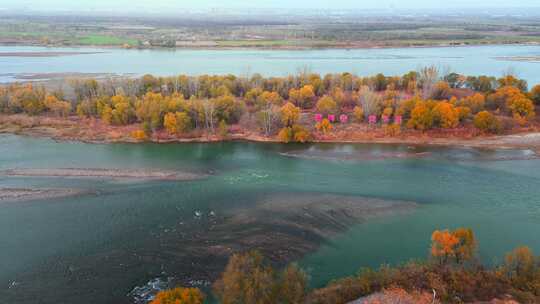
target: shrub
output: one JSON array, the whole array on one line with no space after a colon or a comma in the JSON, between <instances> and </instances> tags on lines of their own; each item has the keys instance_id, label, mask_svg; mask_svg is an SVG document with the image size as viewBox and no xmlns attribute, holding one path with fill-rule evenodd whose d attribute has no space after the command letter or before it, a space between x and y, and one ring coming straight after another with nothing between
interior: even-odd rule
<instances>
[{"instance_id":1,"label":"shrub","mask_svg":"<svg viewBox=\"0 0 540 304\"><path fill-rule=\"evenodd\" d=\"M330 132L333 128L332 123L331 125L330 121L326 118L320 122L316 124L316 128L317 130L323 132L321 133L326 133Z\"/></svg>"},{"instance_id":2,"label":"shrub","mask_svg":"<svg viewBox=\"0 0 540 304\"><path fill-rule=\"evenodd\" d=\"M475 115L474 120L474 126L484 132L495 133L500 133L502 130L502 125L498 118L492 114L486 111L482 111Z\"/></svg>"},{"instance_id":3,"label":"shrub","mask_svg":"<svg viewBox=\"0 0 540 304\"><path fill-rule=\"evenodd\" d=\"M429 103L425 101L418 101L414 107L411 112L411 117L407 124L408 127L420 130L425 130L430 129L433 125L433 115L431 107Z\"/></svg>"},{"instance_id":4,"label":"shrub","mask_svg":"<svg viewBox=\"0 0 540 304\"><path fill-rule=\"evenodd\" d=\"M146 140L147 138L145 131L141 130L136 130L131 132L131 136L133 139L140 140Z\"/></svg>"},{"instance_id":5,"label":"shrub","mask_svg":"<svg viewBox=\"0 0 540 304\"><path fill-rule=\"evenodd\" d=\"M277 273L272 267L265 263L261 254L255 251L251 251L243 254L234 254L230 259L220 279L215 282L213 288L215 293L221 304L255 303L260 304L272 304L276 303L289 304L300 304L304 303L306 292L306 274L294 265L289 266L281 273Z\"/></svg>"},{"instance_id":6,"label":"shrub","mask_svg":"<svg viewBox=\"0 0 540 304\"><path fill-rule=\"evenodd\" d=\"M535 85L530 91L529 95L532 100L533 100L536 105L540 105L540 83L539 85Z\"/></svg>"},{"instance_id":7,"label":"shrub","mask_svg":"<svg viewBox=\"0 0 540 304\"><path fill-rule=\"evenodd\" d=\"M331 114L336 112L337 108L337 104L332 97L328 96L324 96L317 102L316 107L317 111L321 113L326 115Z\"/></svg>"},{"instance_id":8,"label":"shrub","mask_svg":"<svg viewBox=\"0 0 540 304\"><path fill-rule=\"evenodd\" d=\"M304 128L298 125L294 125L291 127L285 127L280 130L278 134L278 138L282 143L297 142L304 143L309 141L311 136L310 135L308 131Z\"/></svg>"},{"instance_id":9,"label":"shrub","mask_svg":"<svg viewBox=\"0 0 540 304\"><path fill-rule=\"evenodd\" d=\"M361 106L355 106L353 111L353 115L354 117L358 122L362 122L364 119L364 112Z\"/></svg>"},{"instance_id":10,"label":"shrub","mask_svg":"<svg viewBox=\"0 0 540 304\"><path fill-rule=\"evenodd\" d=\"M455 128L459 123L459 114L452 104L447 102L438 102L434 107L432 111L433 120L436 125L442 128Z\"/></svg>"}]
</instances>

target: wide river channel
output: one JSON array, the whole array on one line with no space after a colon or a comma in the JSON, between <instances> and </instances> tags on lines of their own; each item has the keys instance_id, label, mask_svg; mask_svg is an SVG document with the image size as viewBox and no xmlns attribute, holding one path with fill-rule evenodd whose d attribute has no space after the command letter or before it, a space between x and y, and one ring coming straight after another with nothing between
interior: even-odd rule
<instances>
[{"instance_id":1,"label":"wide river channel","mask_svg":"<svg viewBox=\"0 0 540 304\"><path fill-rule=\"evenodd\" d=\"M92 144L65 142L0 134L0 171L12 169L100 168L118 170L133 169L170 170L200 174L201 178L190 181L95 178L38 177L0 175L0 188L76 189L82 192L75 196L60 198L37 198L30 201L0 202L0 303L131 303L134 299L127 295L135 286L141 286L156 278L166 279L172 277L204 286L205 275L223 262L210 259L234 248L259 247L278 261L283 256L298 262L309 273L311 287L320 286L335 278L353 274L362 267L389 263L393 264L427 256L432 230L464 226L473 228L479 240L479 257L488 264L498 260L513 247L525 244L540 252L540 162L530 150L485 150L462 148L364 144L328 144L288 145L239 142L201 144ZM338 211L332 210L336 206L347 206ZM364 206L354 212L355 204Z\"/></svg>"}]
</instances>

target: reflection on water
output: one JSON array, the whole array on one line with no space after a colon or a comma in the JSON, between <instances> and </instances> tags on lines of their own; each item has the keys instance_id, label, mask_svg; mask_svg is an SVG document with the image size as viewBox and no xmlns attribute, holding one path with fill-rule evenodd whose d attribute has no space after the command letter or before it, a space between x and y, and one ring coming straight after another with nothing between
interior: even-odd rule
<instances>
[{"instance_id":1,"label":"reflection on water","mask_svg":"<svg viewBox=\"0 0 540 304\"><path fill-rule=\"evenodd\" d=\"M221 266L226 260L207 259L200 253L211 248L217 254L227 254L237 239L226 237L240 233L245 238L260 235L252 231L271 231L281 226L274 223L288 216L272 216L265 210L265 221L257 219L261 200L286 192L285 200L280 200L286 214L292 214L292 206L307 194L314 196L366 198L415 202L419 205L411 212L367 219L358 224L350 222L350 228L325 240L323 246L299 260L310 272L312 286L319 286L334 278L354 273L363 266L402 262L407 259L426 256L431 231L439 228L472 227L478 235L481 257L489 263L514 246L524 244L540 251L540 200L540 162L527 150L487 150L397 145L372 145L334 144L290 145L243 143L186 144L94 145L3 135L0 139L0 170L16 168L146 168L213 173L208 179L193 181L145 181L119 182L108 179L73 179L0 176L0 188L70 188L86 190L95 194L76 197L0 204L0 282L0 286L12 286L0 289L0 303L32 303L38 295L44 302L113 303L130 303L129 291L156 278L198 282L208 274L200 271L209 265ZM281 232L300 237L294 230L287 229ZM218 235L222 243L204 237ZM239 219L252 219L245 226ZM340 200L331 198L329 206ZM233 227L227 219L235 219ZM303 212L295 215L302 219Z\"/></svg>"},{"instance_id":2,"label":"reflection on water","mask_svg":"<svg viewBox=\"0 0 540 304\"><path fill-rule=\"evenodd\" d=\"M460 149L446 147L442 148L424 146L400 145L351 145L343 144L338 146L320 144L297 150L282 152L281 155L289 157L310 159L329 160L352 161L386 160L393 159L405 159L426 158L442 160L465 161L490 161L525 160L531 160L540 158L535 151L528 149L498 149L458 148Z\"/></svg>"}]
</instances>

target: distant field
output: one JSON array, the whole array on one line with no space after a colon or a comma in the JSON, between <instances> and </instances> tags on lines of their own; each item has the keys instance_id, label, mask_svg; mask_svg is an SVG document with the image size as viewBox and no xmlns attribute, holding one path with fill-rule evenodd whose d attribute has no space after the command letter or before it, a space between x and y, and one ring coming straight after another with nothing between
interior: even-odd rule
<instances>
[{"instance_id":1,"label":"distant field","mask_svg":"<svg viewBox=\"0 0 540 304\"><path fill-rule=\"evenodd\" d=\"M126 44L133 46L154 47L217 47L232 48L236 47L271 48L352 48L421 46L532 43L540 43L540 23L535 19L521 19L517 17L510 17L503 19L492 17L459 17L443 16L431 17L421 16L402 18L396 16L392 18L379 16L363 17L352 16L336 18L323 17L311 18L299 16L281 22L245 19L231 20L227 18L221 21L217 17L209 21L205 19L184 19L180 17L173 19L150 18L146 19L130 18L113 19L104 17L45 17L14 17L0 18L0 44L19 44L61 46L83 45L110 46L120 46Z\"/></svg>"}]
</instances>

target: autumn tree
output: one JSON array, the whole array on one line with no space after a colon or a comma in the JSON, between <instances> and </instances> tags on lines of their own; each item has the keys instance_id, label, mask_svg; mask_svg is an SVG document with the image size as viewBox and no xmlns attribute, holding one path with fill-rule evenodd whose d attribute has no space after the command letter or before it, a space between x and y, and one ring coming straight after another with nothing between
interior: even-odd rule
<instances>
[{"instance_id":1,"label":"autumn tree","mask_svg":"<svg viewBox=\"0 0 540 304\"><path fill-rule=\"evenodd\" d=\"M232 95L226 95L213 99L209 101L214 104L215 113L217 121L224 121L229 124L237 123L244 112L245 108L244 109L244 104L239 102Z\"/></svg>"},{"instance_id":2,"label":"autumn tree","mask_svg":"<svg viewBox=\"0 0 540 304\"><path fill-rule=\"evenodd\" d=\"M244 99L247 104L251 106L255 105L259 97L263 92L261 88L252 88L245 94Z\"/></svg>"},{"instance_id":3,"label":"autumn tree","mask_svg":"<svg viewBox=\"0 0 540 304\"><path fill-rule=\"evenodd\" d=\"M466 119L470 118L471 114L471 110L469 107L463 106L459 106L455 108L458 114L458 118L460 122L464 122Z\"/></svg>"},{"instance_id":4,"label":"autumn tree","mask_svg":"<svg viewBox=\"0 0 540 304\"><path fill-rule=\"evenodd\" d=\"M304 303L307 285L305 273L295 265L291 265L287 267L281 272L277 272L265 262L261 254L255 251L251 251L243 254L235 254L230 258L225 270L219 279L214 283L213 288L214 292L221 304L273 304L277 303L284 304L300 304Z\"/></svg>"},{"instance_id":5,"label":"autumn tree","mask_svg":"<svg viewBox=\"0 0 540 304\"><path fill-rule=\"evenodd\" d=\"M315 96L314 89L312 85L306 85L299 89L291 89L289 92L289 100L296 105L302 108L308 108L312 107L312 104L315 98Z\"/></svg>"},{"instance_id":6,"label":"autumn tree","mask_svg":"<svg viewBox=\"0 0 540 304\"><path fill-rule=\"evenodd\" d=\"M382 97L380 95L374 92L367 86L363 86L359 92L359 105L361 106L365 116L374 115L378 115L380 110Z\"/></svg>"},{"instance_id":7,"label":"autumn tree","mask_svg":"<svg viewBox=\"0 0 540 304\"><path fill-rule=\"evenodd\" d=\"M478 92L481 92L486 93L490 92L498 86L497 82L495 78L483 75L481 76L476 77L474 76L470 76L466 78L465 85L466 87Z\"/></svg>"},{"instance_id":8,"label":"autumn tree","mask_svg":"<svg viewBox=\"0 0 540 304\"><path fill-rule=\"evenodd\" d=\"M122 95L116 95L111 98L111 108L112 122L117 125L125 125L131 122L135 116L134 111L129 102L128 98Z\"/></svg>"},{"instance_id":9,"label":"autumn tree","mask_svg":"<svg viewBox=\"0 0 540 304\"><path fill-rule=\"evenodd\" d=\"M416 129L421 130L427 130L433 127L433 116L432 109L433 107L432 102L419 100L421 101L417 101L414 107L411 112L411 117L407 123L407 127Z\"/></svg>"},{"instance_id":10,"label":"autumn tree","mask_svg":"<svg viewBox=\"0 0 540 304\"><path fill-rule=\"evenodd\" d=\"M249 304L274 304L276 297L274 286L275 282L275 274L272 268L264 263L262 255L254 251L243 254L234 254L230 259L221 277L215 283L213 287L215 295L217 296L221 304L236 304L240 303Z\"/></svg>"},{"instance_id":11,"label":"autumn tree","mask_svg":"<svg viewBox=\"0 0 540 304\"><path fill-rule=\"evenodd\" d=\"M519 79L510 73L507 73L507 74L497 80L499 87L514 87L518 89L524 93L527 89L528 85L526 81L522 79Z\"/></svg>"},{"instance_id":12,"label":"autumn tree","mask_svg":"<svg viewBox=\"0 0 540 304\"><path fill-rule=\"evenodd\" d=\"M309 132L303 127L297 124L294 125L289 127L285 127L280 130L278 134L278 138L282 143L297 142L304 143L309 141L311 137Z\"/></svg>"},{"instance_id":13,"label":"autumn tree","mask_svg":"<svg viewBox=\"0 0 540 304\"><path fill-rule=\"evenodd\" d=\"M458 106L464 106L469 107L473 115L485 109L485 105L486 101L484 94L476 93L472 95L464 98L460 100L455 104Z\"/></svg>"},{"instance_id":14,"label":"autumn tree","mask_svg":"<svg viewBox=\"0 0 540 304\"><path fill-rule=\"evenodd\" d=\"M338 105L337 104L332 97L328 96L323 96L325 97L320 98L317 103L316 106L317 111L325 115L335 113L337 109Z\"/></svg>"},{"instance_id":15,"label":"autumn tree","mask_svg":"<svg viewBox=\"0 0 540 304\"><path fill-rule=\"evenodd\" d=\"M280 95L276 92L273 92L265 91L259 95L256 101L257 101L257 105L259 108L263 108L268 106L270 104L277 106L281 106L283 102L283 100Z\"/></svg>"},{"instance_id":16,"label":"autumn tree","mask_svg":"<svg viewBox=\"0 0 540 304\"><path fill-rule=\"evenodd\" d=\"M188 132L192 129L192 121L189 115L185 112L177 112L175 113L176 123L176 132L180 134L182 134Z\"/></svg>"},{"instance_id":17,"label":"autumn tree","mask_svg":"<svg viewBox=\"0 0 540 304\"><path fill-rule=\"evenodd\" d=\"M522 94L518 96L515 96L507 101L507 107L511 112L514 118L519 119L523 118L525 119L529 119L535 116L534 105L532 101L528 98Z\"/></svg>"},{"instance_id":18,"label":"autumn tree","mask_svg":"<svg viewBox=\"0 0 540 304\"><path fill-rule=\"evenodd\" d=\"M168 112L164 117L164 121L163 124L165 128L168 132L170 134L176 134L177 130L177 126L176 115L173 113Z\"/></svg>"},{"instance_id":19,"label":"autumn tree","mask_svg":"<svg viewBox=\"0 0 540 304\"><path fill-rule=\"evenodd\" d=\"M296 107L292 103L288 102L283 106L281 108L281 120L284 125L288 127L290 127L296 123L299 120L300 116L300 108Z\"/></svg>"},{"instance_id":20,"label":"autumn tree","mask_svg":"<svg viewBox=\"0 0 540 304\"><path fill-rule=\"evenodd\" d=\"M135 109L136 115L139 121L148 123L151 128L155 130L161 128L163 124L163 118L167 110L168 103L161 93L147 92L142 98L141 100L137 101Z\"/></svg>"},{"instance_id":21,"label":"autumn tree","mask_svg":"<svg viewBox=\"0 0 540 304\"><path fill-rule=\"evenodd\" d=\"M422 67L418 72L417 77L419 84L422 89L422 98L427 99L432 98L435 88L435 84L439 81L440 77L440 72L438 67L431 65L433 66Z\"/></svg>"},{"instance_id":22,"label":"autumn tree","mask_svg":"<svg viewBox=\"0 0 540 304\"><path fill-rule=\"evenodd\" d=\"M459 113L451 103L447 102L439 102L433 107L432 112L433 120L434 124L442 128L454 128L458 126L459 122Z\"/></svg>"},{"instance_id":23,"label":"autumn tree","mask_svg":"<svg viewBox=\"0 0 540 304\"><path fill-rule=\"evenodd\" d=\"M273 104L268 104L256 114L257 121L263 130L265 135L267 136L271 135L274 131L277 125L280 120L280 108Z\"/></svg>"},{"instance_id":24,"label":"autumn tree","mask_svg":"<svg viewBox=\"0 0 540 304\"><path fill-rule=\"evenodd\" d=\"M131 136L133 139L141 141L147 139L147 136L144 130L135 130L131 132Z\"/></svg>"},{"instance_id":25,"label":"autumn tree","mask_svg":"<svg viewBox=\"0 0 540 304\"><path fill-rule=\"evenodd\" d=\"M432 235L431 256L438 259L441 264L446 264L451 261L455 261L456 263L461 264L469 260L474 256L477 244L472 230L468 228L459 228L453 231L445 230L435 230Z\"/></svg>"},{"instance_id":26,"label":"autumn tree","mask_svg":"<svg viewBox=\"0 0 540 304\"><path fill-rule=\"evenodd\" d=\"M474 120L473 120L475 127L479 129L484 132L497 133L498 133L502 130L502 126L501 123L498 118L494 116L494 115L487 111L481 111L474 116Z\"/></svg>"},{"instance_id":27,"label":"autumn tree","mask_svg":"<svg viewBox=\"0 0 540 304\"><path fill-rule=\"evenodd\" d=\"M526 98L522 92L518 88L511 86L506 86L498 89L492 94L488 95L486 101L486 107L491 110L508 111L508 106L513 99L522 98Z\"/></svg>"},{"instance_id":28,"label":"autumn tree","mask_svg":"<svg viewBox=\"0 0 540 304\"><path fill-rule=\"evenodd\" d=\"M203 304L205 297L203 293L197 288L185 288L180 287L172 289L160 291L156 296L149 304Z\"/></svg>"},{"instance_id":29,"label":"autumn tree","mask_svg":"<svg viewBox=\"0 0 540 304\"><path fill-rule=\"evenodd\" d=\"M223 120L221 120L218 125L218 133L222 138L226 138L228 136L229 132L229 127L225 121Z\"/></svg>"},{"instance_id":30,"label":"autumn tree","mask_svg":"<svg viewBox=\"0 0 540 304\"><path fill-rule=\"evenodd\" d=\"M324 119L316 124L316 129L321 132L326 134L326 133L330 132L333 128L332 124L330 122L327 118L324 118Z\"/></svg>"},{"instance_id":31,"label":"autumn tree","mask_svg":"<svg viewBox=\"0 0 540 304\"><path fill-rule=\"evenodd\" d=\"M362 122L364 119L364 112L361 106L355 106L353 110L353 114L355 118L358 122Z\"/></svg>"},{"instance_id":32,"label":"autumn tree","mask_svg":"<svg viewBox=\"0 0 540 304\"><path fill-rule=\"evenodd\" d=\"M109 105L105 105L102 110L101 113L101 118L105 124L110 124L112 123L112 109Z\"/></svg>"},{"instance_id":33,"label":"autumn tree","mask_svg":"<svg viewBox=\"0 0 540 304\"><path fill-rule=\"evenodd\" d=\"M26 113L32 115L37 115L43 112L46 108L44 101L46 94L44 87L36 87L31 84L26 84L13 92L11 98L14 106L10 107L16 112L22 110Z\"/></svg>"},{"instance_id":34,"label":"autumn tree","mask_svg":"<svg viewBox=\"0 0 540 304\"><path fill-rule=\"evenodd\" d=\"M76 108L76 112L78 116L83 117L87 117L87 118L91 117L95 117L98 115L97 108L97 103L95 99L91 99L93 100L85 100L78 104Z\"/></svg>"},{"instance_id":35,"label":"autumn tree","mask_svg":"<svg viewBox=\"0 0 540 304\"><path fill-rule=\"evenodd\" d=\"M457 263L460 264L473 258L475 254L477 247L477 242L472 229L468 228L458 228L451 233L460 241L455 247L454 252L455 258Z\"/></svg>"},{"instance_id":36,"label":"autumn tree","mask_svg":"<svg viewBox=\"0 0 540 304\"><path fill-rule=\"evenodd\" d=\"M536 105L540 105L540 84L538 85L536 85L530 90L529 95L530 99L533 100Z\"/></svg>"},{"instance_id":37,"label":"autumn tree","mask_svg":"<svg viewBox=\"0 0 540 304\"><path fill-rule=\"evenodd\" d=\"M445 100L449 98L451 93L451 90L449 84L445 81L438 81L433 87L430 97L435 100Z\"/></svg>"},{"instance_id":38,"label":"autumn tree","mask_svg":"<svg viewBox=\"0 0 540 304\"><path fill-rule=\"evenodd\" d=\"M436 230L432 233L431 242L432 240L431 251L431 256L435 258L439 259L441 264L446 264L449 260L453 258L455 254L455 248L459 242L459 239L455 236L448 230L444 230L440 231Z\"/></svg>"},{"instance_id":39,"label":"autumn tree","mask_svg":"<svg viewBox=\"0 0 540 304\"><path fill-rule=\"evenodd\" d=\"M71 103L64 101L60 101L56 96L52 95L47 95L45 98L44 103L47 109L59 117L66 117L70 114L71 110Z\"/></svg>"},{"instance_id":40,"label":"autumn tree","mask_svg":"<svg viewBox=\"0 0 540 304\"><path fill-rule=\"evenodd\" d=\"M277 289L279 290L278 301L277 303L284 304L300 304L305 303L306 294L307 290L307 278L306 273L299 268L296 264L292 264L287 266L280 275L278 279Z\"/></svg>"},{"instance_id":41,"label":"autumn tree","mask_svg":"<svg viewBox=\"0 0 540 304\"><path fill-rule=\"evenodd\" d=\"M534 256L532 250L528 247L522 246L513 250L513 251L506 255L504 264L501 268L501 271L505 277L507 277L514 287L538 294L540 291L540 261Z\"/></svg>"}]
</instances>

